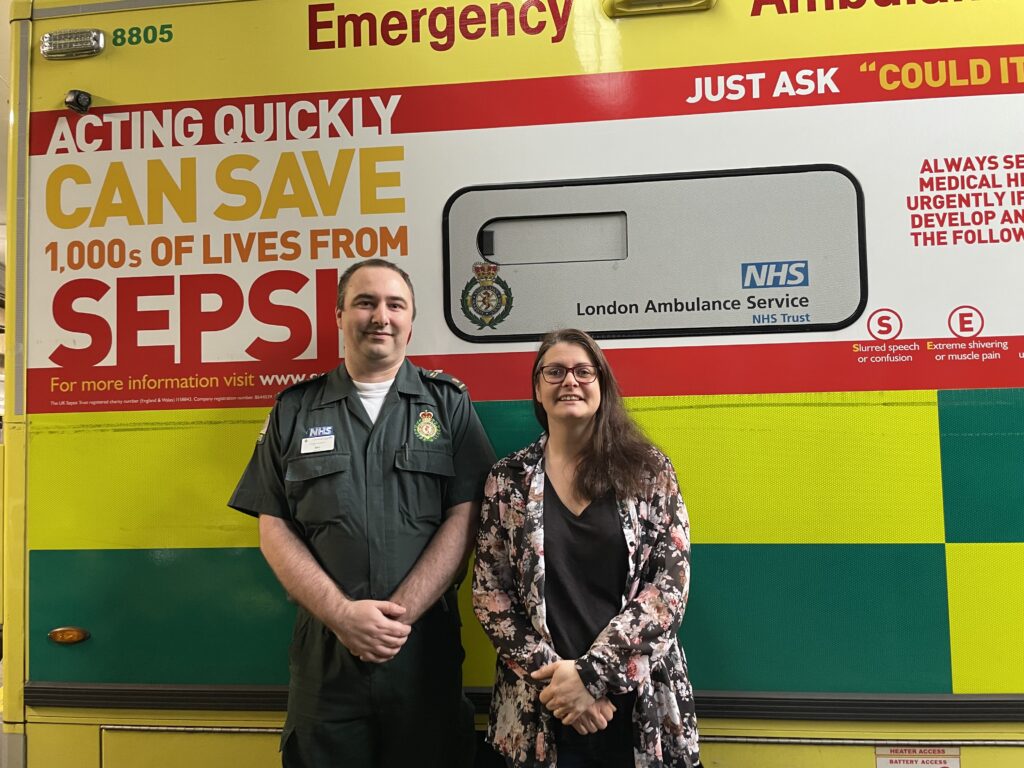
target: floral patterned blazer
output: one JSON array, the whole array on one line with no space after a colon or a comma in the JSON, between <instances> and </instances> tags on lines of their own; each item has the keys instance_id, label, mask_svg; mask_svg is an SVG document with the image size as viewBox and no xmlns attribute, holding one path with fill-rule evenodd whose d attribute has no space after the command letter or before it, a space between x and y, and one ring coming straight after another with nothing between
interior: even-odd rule
<instances>
[{"instance_id":1,"label":"floral patterned blazer","mask_svg":"<svg viewBox=\"0 0 1024 768\"><path fill-rule=\"evenodd\" d=\"M575 664L581 679L594 698L636 690L637 696L633 715L636 768L689 768L699 763L698 736L692 688L677 634L688 596L689 574L689 522L672 463L653 447L660 470L645 478L643 494L617 501L628 555L628 576L621 609ZM491 702L489 742L517 768L552 768L557 764L551 714L539 701L540 686L528 674L560 657L555 653L546 620L543 509L545 479L543 460L545 437L496 463L486 481L473 584L474 612L499 652Z\"/></svg>"}]
</instances>

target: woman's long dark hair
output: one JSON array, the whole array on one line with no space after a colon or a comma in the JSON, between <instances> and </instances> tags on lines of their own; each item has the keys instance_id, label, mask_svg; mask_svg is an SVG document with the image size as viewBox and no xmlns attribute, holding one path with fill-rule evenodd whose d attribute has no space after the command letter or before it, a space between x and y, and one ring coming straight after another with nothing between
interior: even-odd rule
<instances>
[{"instance_id":1,"label":"woman's long dark hair","mask_svg":"<svg viewBox=\"0 0 1024 768\"><path fill-rule=\"evenodd\" d=\"M583 447L575 478L576 495L589 499L599 498L611 490L618 500L640 493L644 474L649 471L656 472L659 464L651 450L652 444L636 425L625 410L618 385L607 359L593 338L583 331L576 329L561 329L548 333L543 339L534 363L532 397L536 417L544 429L548 431L548 417L535 392L541 375L540 367L547 350L561 342L583 347L598 371L598 383L601 393L601 402L595 415L591 440Z\"/></svg>"}]
</instances>

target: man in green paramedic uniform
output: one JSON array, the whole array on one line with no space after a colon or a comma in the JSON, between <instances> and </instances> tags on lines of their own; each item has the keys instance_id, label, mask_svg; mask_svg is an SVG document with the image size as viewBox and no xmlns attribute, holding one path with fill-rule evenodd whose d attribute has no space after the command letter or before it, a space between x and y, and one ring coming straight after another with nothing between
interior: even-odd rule
<instances>
[{"instance_id":1,"label":"man in green paramedic uniform","mask_svg":"<svg viewBox=\"0 0 1024 768\"><path fill-rule=\"evenodd\" d=\"M453 585L462 573L475 536L483 482L495 456L461 383L441 373L424 371L404 359L415 313L414 295L408 275L390 263L372 259L352 266L340 279L337 319L344 341L344 364L326 375L282 391L229 505L259 518L261 551L285 589L299 605L290 654L288 716L281 742L284 768L459 768L472 758L472 723L462 698L460 625Z\"/></svg>"}]
</instances>

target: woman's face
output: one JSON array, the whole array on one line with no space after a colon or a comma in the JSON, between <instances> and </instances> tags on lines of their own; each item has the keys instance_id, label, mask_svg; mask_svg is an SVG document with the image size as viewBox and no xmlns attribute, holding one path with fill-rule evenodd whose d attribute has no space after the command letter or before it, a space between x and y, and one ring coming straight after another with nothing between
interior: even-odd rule
<instances>
[{"instance_id":1,"label":"woman's face","mask_svg":"<svg viewBox=\"0 0 1024 768\"><path fill-rule=\"evenodd\" d=\"M600 379L596 375L597 370L586 348L576 344L561 342L554 345L544 354L535 386L535 396L547 415L549 423L553 421L575 422L593 420L601 403ZM586 379L589 371L593 376L592 380L581 382L578 377ZM572 371L578 366L586 366L581 371ZM565 378L557 380L563 373ZM548 378L556 380L552 383Z\"/></svg>"}]
</instances>

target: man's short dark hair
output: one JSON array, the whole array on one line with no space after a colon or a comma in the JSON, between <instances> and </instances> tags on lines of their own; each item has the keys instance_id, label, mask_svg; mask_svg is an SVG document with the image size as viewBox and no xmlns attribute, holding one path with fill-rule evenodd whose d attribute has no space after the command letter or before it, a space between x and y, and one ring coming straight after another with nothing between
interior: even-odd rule
<instances>
[{"instance_id":1,"label":"man's short dark hair","mask_svg":"<svg viewBox=\"0 0 1024 768\"><path fill-rule=\"evenodd\" d=\"M382 259L371 259L355 263L342 274L339 280L338 286L337 309L344 309L344 295L353 274L363 268L372 267L386 268L396 273L402 278L409 289L412 300L413 320L415 320L416 308L415 293L411 279L408 273L393 263Z\"/></svg>"}]
</instances>

